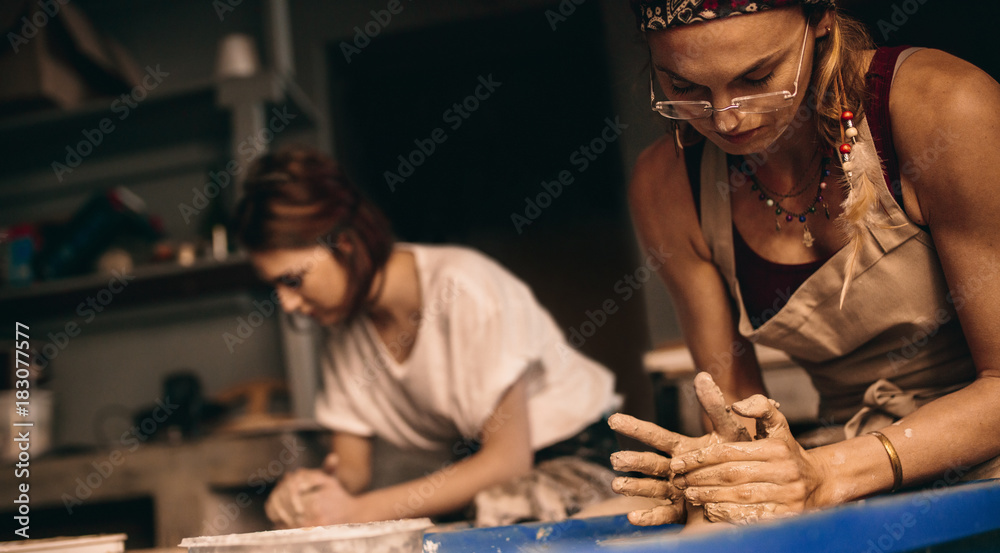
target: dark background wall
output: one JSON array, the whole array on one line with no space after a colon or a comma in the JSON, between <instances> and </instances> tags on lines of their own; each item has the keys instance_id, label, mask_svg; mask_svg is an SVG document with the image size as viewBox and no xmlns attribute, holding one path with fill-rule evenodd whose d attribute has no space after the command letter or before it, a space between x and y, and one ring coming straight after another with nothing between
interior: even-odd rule
<instances>
[{"instance_id":1,"label":"dark background wall","mask_svg":"<svg viewBox=\"0 0 1000 553\"><path fill-rule=\"evenodd\" d=\"M840 2L845 12L865 22L869 27L873 37L879 45L893 46L902 45L920 46L941 49L973 63L996 77L1000 72L1000 58L990 26L1000 15L1000 3L969 0L948 1L942 0L850 0Z\"/></svg>"}]
</instances>

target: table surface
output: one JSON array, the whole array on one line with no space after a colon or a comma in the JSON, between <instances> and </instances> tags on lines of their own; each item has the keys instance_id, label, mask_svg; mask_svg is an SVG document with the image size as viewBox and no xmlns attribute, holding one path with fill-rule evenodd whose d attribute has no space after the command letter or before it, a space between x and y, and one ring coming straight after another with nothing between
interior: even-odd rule
<instances>
[{"instance_id":1,"label":"table surface","mask_svg":"<svg viewBox=\"0 0 1000 553\"><path fill-rule=\"evenodd\" d=\"M537 523L440 533L427 533L424 542L424 553L476 552L481 553L525 552L627 552L654 551L662 552L751 551L755 553L784 552L836 552L881 553L931 550L955 552L962 551L1000 551L1000 479L951 485L942 480L924 489L877 497L791 518L748 526L721 526L713 531L697 533L681 532L682 527L677 525L643 528L631 526L623 516L571 520L555 523Z\"/></svg>"},{"instance_id":2,"label":"table surface","mask_svg":"<svg viewBox=\"0 0 1000 553\"><path fill-rule=\"evenodd\" d=\"M325 432L291 425L283 428L218 435L176 445L148 442L130 447L124 442L113 448L66 456L48 455L32 461L30 479L32 522L32 535L69 535L80 532L80 520L98 521L103 525L85 533L119 532L122 521L110 518L119 514L111 509L117 504L141 498L152 499L152 520L133 519L128 522L154 529L153 545L183 553L177 546L183 538L202 535L259 531L269 528L263 508L267 485L288 471L298 468L318 466L326 454ZM12 470L0 472L0 490L14 490L18 482ZM8 501L7 507L0 507L0 516L11 516L13 504ZM132 549L137 536L125 546Z\"/></svg>"}]
</instances>

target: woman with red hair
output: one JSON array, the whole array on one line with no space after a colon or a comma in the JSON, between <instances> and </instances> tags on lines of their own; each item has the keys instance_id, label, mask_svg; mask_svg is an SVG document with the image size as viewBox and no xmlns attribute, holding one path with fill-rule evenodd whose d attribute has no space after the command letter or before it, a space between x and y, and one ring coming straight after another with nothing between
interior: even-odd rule
<instances>
[{"instance_id":1,"label":"woman with red hair","mask_svg":"<svg viewBox=\"0 0 1000 553\"><path fill-rule=\"evenodd\" d=\"M251 170L235 218L236 233L262 279L275 286L284 311L312 317L324 328L323 385L315 410L319 422L333 431L332 452L321 469L296 471L283 479L266 503L267 515L280 527L361 522L451 513L469 504L479 491L529 473L536 461L585 452L605 463L615 443L603 417L619 405L610 371L571 348L548 313L540 306L527 286L494 261L471 249L394 242L388 221L331 159L312 149L292 147L262 157ZM371 491L373 441L377 436L399 449L470 454L420 478ZM594 467L601 474L610 482L611 470Z\"/></svg>"}]
</instances>

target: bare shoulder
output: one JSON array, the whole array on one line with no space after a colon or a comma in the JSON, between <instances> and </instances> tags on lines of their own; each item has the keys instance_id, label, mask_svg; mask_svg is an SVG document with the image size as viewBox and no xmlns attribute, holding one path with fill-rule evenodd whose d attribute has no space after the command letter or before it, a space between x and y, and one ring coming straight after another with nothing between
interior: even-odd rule
<instances>
[{"instance_id":1,"label":"bare shoulder","mask_svg":"<svg viewBox=\"0 0 1000 553\"><path fill-rule=\"evenodd\" d=\"M977 180L970 177L988 164L982 162L993 157L997 137L1000 133L1000 116L995 108L1000 102L1000 86L990 75L968 62L939 50L927 49L915 53L901 65L893 84L889 106L893 124L893 137L900 160L900 169L905 189L908 184L920 202L921 219L929 220L932 204L927 201L938 193L934 187L948 187L952 193L961 191L953 188Z\"/></svg>"},{"instance_id":2,"label":"bare shoulder","mask_svg":"<svg viewBox=\"0 0 1000 553\"><path fill-rule=\"evenodd\" d=\"M684 157L676 152L669 137L664 136L644 149L637 159L629 185L628 194L630 206L637 223L641 226L651 222L662 209L672 209L672 206L654 205L667 203L665 199L678 193L686 183L686 171Z\"/></svg>"},{"instance_id":3,"label":"bare shoulder","mask_svg":"<svg viewBox=\"0 0 1000 553\"><path fill-rule=\"evenodd\" d=\"M650 193L666 184L665 179L674 185L680 175L685 172L683 156L678 154L675 150L672 142L668 136L663 136L641 152L635 165L629 187L630 194L641 193Z\"/></svg>"},{"instance_id":4,"label":"bare shoulder","mask_svg":"<svg viewBox=\"0 0 1000 553\"><path fill-rule=\"evenodd\" d=\"M672 137L664 136L645 149L637 160L629 186L629 202L636 228L647 246L660 245L670 247L672 251L685 251L707 260L711 256L702 236L683 154L675 150Z\"/></svg>"},{"instance_id":5,"label":"bare shoulder","mask_svg":"<svg viewBox=\"0 0 1000 553\"><path fill-rule=\"evenodd\" d=\"M902 64L894 80L890 100L890 109L894 128L913 131L933 131L943 126L956 127L952 122L966 122L979 120L984 116L995 119L996 103L1000 96L1000 85L985 72L968 62L940 50L926 49L915 53ZM932 138L918 132L914 133L898 132L893 133L903 138L902 142L919 144Z\"/></svg>"}]
</instances>

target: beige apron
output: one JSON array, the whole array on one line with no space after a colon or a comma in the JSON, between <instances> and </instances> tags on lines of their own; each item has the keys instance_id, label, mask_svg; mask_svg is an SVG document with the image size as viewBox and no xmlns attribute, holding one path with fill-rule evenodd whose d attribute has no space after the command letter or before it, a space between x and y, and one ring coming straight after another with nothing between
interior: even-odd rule
<instances>
[{"instance_id":1,"label":"beige apron","mask_svg":"<svg viewBox=\"0 0 1000 553\"><path fill-rule=\"evenodd\" d=\"M855 268L855 276L841 310L838 304L851 248L842 248L798 288L778 314L754 330L744 306L734 264L733 226L729 193L742 191L731 186L725 153L711 143L706 144L701 167L701 226L714 260L730 291L739 314L738 330L749 341L782 350L808 372L820 396L820 420L834 440L850 438L888 425L930 401L970 384L977 375L930 235L911 222L889 192L881 174L876 185L885 212L878 213L885 224L868 229ZM866 120L859 125L860 141L873 140Z\"/></svg>"}]
</instances>

